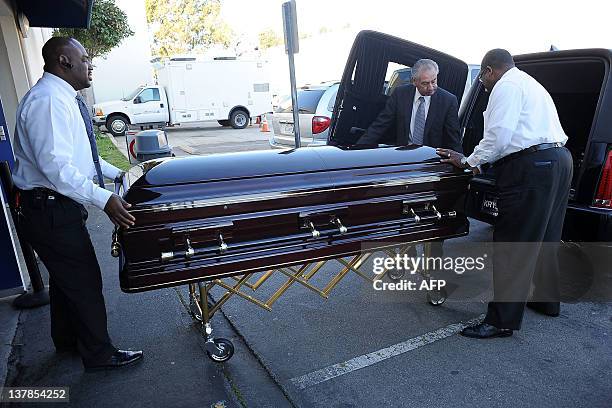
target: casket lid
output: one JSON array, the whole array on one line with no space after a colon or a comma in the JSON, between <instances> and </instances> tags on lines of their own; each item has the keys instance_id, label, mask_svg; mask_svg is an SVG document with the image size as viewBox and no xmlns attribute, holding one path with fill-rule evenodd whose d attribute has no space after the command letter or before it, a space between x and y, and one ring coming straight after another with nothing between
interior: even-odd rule
<instances>
[{"instance_id":1,"label":"casket lid","mask_svg":"<svg viewBox=\"0 0 612 408\"><path fill-rule=\"evenodd\" d=\"M146 162L142 164L143 172L133 183L130 188L152 186L174 185L255 178L279 175L321 172L349 168L382 167L403 164L430 162L440 162L434 148L424 146L392 147L377 149L350 150L332 146L321 146L280 151L273 150L220 154Z\"/></svg>"}]
</instances>

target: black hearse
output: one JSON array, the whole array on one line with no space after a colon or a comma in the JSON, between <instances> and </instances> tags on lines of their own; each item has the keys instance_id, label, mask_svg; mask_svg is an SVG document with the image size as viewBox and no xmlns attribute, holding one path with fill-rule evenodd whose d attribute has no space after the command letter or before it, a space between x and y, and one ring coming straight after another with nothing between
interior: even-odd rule
<instances>
[{"instance_id":1,"label":"black hearse","mask_svg":"<svg viewBox=\"0 0 612 408\"><path fill-rule=\"evenodd\" d=\"M612 245L612 81L610 74L612 51L604 49L586 49L582 50L556 51L515 56L516 66L538 80L550 93L555 103L564 129L569 138L566 146L571 151L574 162L574 174L563 236L563 241L590 242L606 242ZM335 104L330 131L329 145L353 146L385 105L388 96L384 90L385 77L394 70L410 67L420 58L431 58L439 64L438 84L462 100L468 68L466 63L447 54L395 37L372 31L362 31L358 35L349 57ZM483 115L489 96L479 82L475 80L459 111L464 153L469 156L483 136ZM466 210L471 217L494 224L496 212L495 182L492 174L494 166L483 174L473 178L467 195ZM393 145L396 132L392 129L381 143Z\"/></svg>"},{"instance_id":2,"label":"black hearse","mask_svg":"<svg viewBox=\"0 0 612 408\"><path fill-rule=\"evenodd\" d=\"M610 78L610 68L612 60L612 51L603 49L584 49L580 50L556 51L514 56L516 66L533 77L547 89L554 101L564 130L568 137L567 147L573 155L574 171L562 240L580 242L612 242L612 82ZM476 83L472 87L460 111L463 139L464 154L470 154L483 136L483 112L486 108L489 94L485 92L482 84ZM494 166L483 175L475 177L471 183L471 193L468 198L473 200L470 213L474 218L493 223L495 203L493 178Z\"/></svg>"}]
</instances>

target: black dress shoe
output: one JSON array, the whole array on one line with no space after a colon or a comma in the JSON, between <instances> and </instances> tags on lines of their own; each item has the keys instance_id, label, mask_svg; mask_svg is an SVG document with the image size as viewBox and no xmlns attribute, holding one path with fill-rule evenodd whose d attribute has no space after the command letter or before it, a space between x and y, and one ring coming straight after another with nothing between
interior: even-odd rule
<instances>
[{"instance_id":1,"label":"black dress shoe","mask_svg":"<svg viewBox=\"0 0 612 408\"><path fill-rule=\"evenodd\" d=\"M143 351L131 351L117 350L108 360L100 364L90 365L86 365L85 368L86 371L94 371L103 370L121 367L129 365L134 363L142 359L143 355Z\"/></svg>"},{"instance_id":2,"label":"black dress shoe","mask_svg":"<svg viewBox=\"0 0 612 408\"><path fill-rule=\"evenodd\" d=\"M501 329L491 325L484 323L482 323L475 326L465 328L461 331L461 335L466 337L484 339L498 337L508 337L512 335L513 331L509 329Z\"/></svg>"},{"instance_id":3,"label":"black dress shoe","mask_svg":"<svg viewBox=\"0 0 612 408\"><path fill-rule=\"evenodd\" d=\"M560 304L557 302L527 302L527 307L541 314L552 317L558 317L560 313Z\"/></svg>"}]
</instances>

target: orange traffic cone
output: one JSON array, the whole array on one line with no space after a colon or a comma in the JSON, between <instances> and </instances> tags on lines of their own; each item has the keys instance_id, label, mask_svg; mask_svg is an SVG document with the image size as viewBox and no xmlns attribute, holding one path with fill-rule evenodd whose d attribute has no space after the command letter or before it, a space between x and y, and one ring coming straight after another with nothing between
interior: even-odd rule
<instances>
[{"instance_id":1,"label":"orange traffic cone","mask_svg":"<svg viewBox=\"0 0 612 408\"><path fill-rule=\"evenodd\" d=\"M264 118L262 122L261 128L261 132L270 132L269 126L266 118Z\"/></svg>"}]
</instances>

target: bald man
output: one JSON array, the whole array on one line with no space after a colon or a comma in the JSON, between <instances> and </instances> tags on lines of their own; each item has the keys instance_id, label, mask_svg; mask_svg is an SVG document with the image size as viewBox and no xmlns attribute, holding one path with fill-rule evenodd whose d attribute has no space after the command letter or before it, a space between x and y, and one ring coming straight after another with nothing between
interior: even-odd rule
<instances>
[{"instance_id":1,"label":"bald man","mask_svg":"<svg viewBox=\"0 0 612 408\"><path fill-rule=\"evenodd\" d=\"M122 172L99 157L88 109L77 92L91 86L93 66L85 49L77 40L55 36L45 43L42 52L45 64L43 76L24 97L18 107L14 151L16 159L13 175L20 215L18 222L26 238L38 254L49 273L49 285L51 317L51 335L57 352L78 351L87 370L105 369L124 366L142 359L142 351L122 351L113 346L107 330L107 318L102 288L101 271L85 224L88 214L84 204L94 205L104 211L114 224L128 229L134 222L134 218L129 212L130 205L120 197L105 188L102 177L117 178ZM93 183L95 175L99 185Z\"/></svg>"},{"instance_id":2,"label":"bald man","mask_svg":"<svg viewBox=\"0 0 612 408\"><path fill-rule=\"evenodd\" d=\"M464 336L480 339L511 336L514 329L519 331L532 282L534 289L528 307L541 314L554 317L560 314L558 279L559 271L557 248L560 241L568 199L573 169L571 153L563 146L568 139L561 125L553 100L545 88L529 75L515 67L513 59L508 51L494 48L483 57L479 79L490 96L484 116L485 127L482 139L469 157L448 149L437 149L443 161L464 169L471 168L475 173L481 164L490 163L495 168L499 211L494 230L495 252L493 262L494 301L489 303L486 316L482 323L462 330Z\"/></svg>"}]
</instances>

